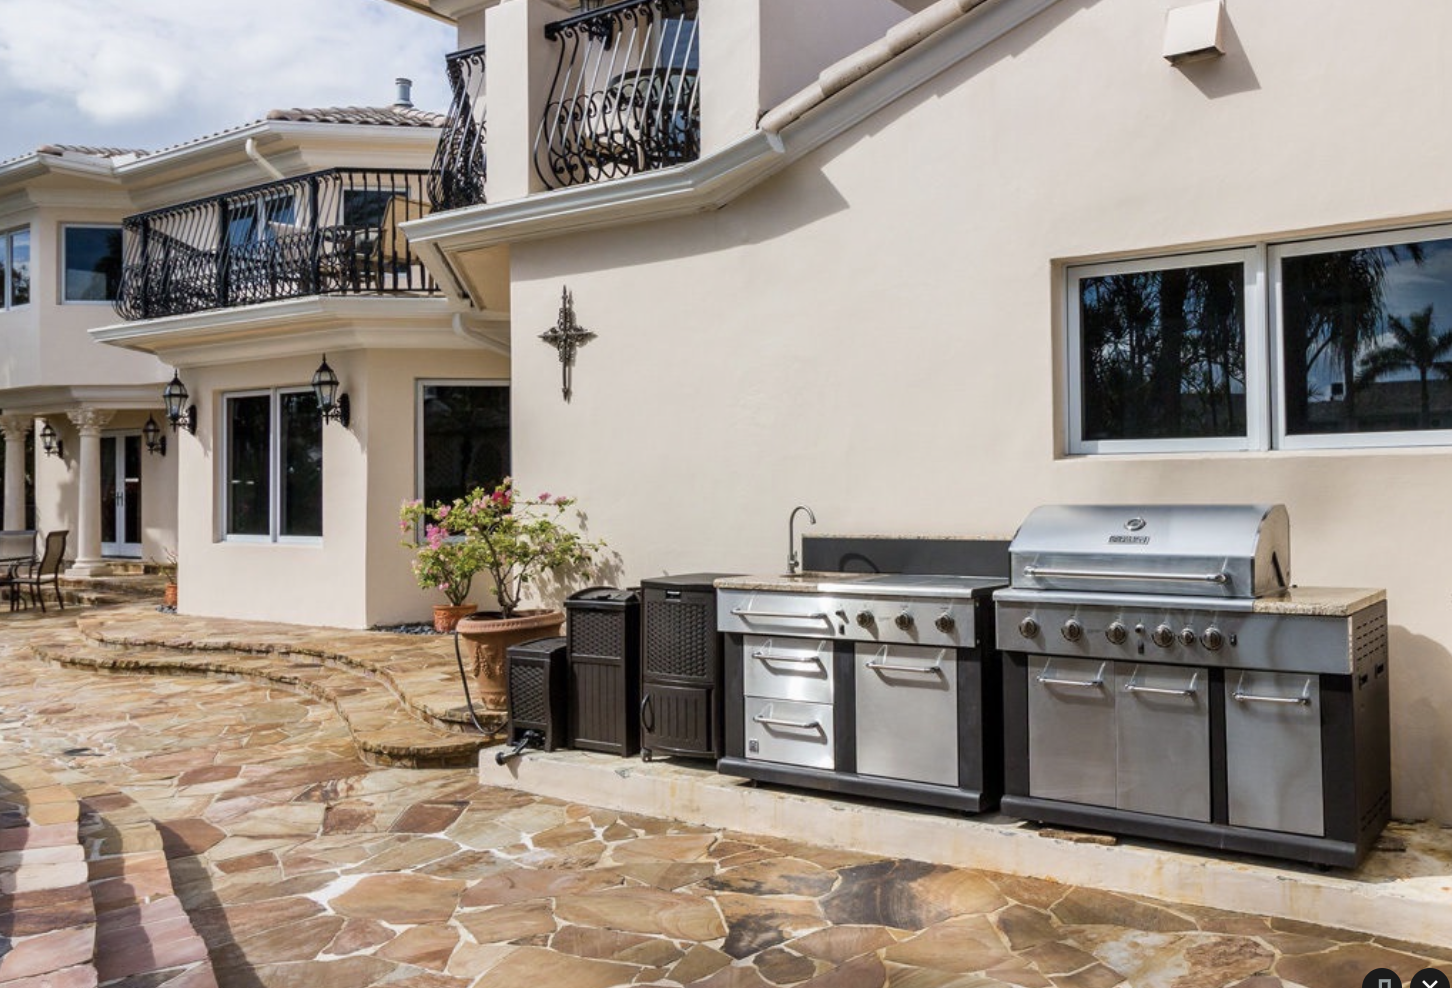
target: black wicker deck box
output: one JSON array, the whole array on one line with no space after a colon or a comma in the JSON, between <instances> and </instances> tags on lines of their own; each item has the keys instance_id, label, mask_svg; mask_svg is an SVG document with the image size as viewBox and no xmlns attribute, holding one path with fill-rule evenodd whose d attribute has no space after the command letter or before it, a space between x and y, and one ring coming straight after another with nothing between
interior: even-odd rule
<instances>
[{"instance_id":1,"label":"black wicker deck box","mask_svg":"<svg viewBox=\"0 0 1452 988\"><path fill-rule=\"evenodd\" d=\"M609 587L597 587L578 592L566 600L569 680L569 746L627 756L639 752L640 601L638 592Z\"/></svg>"},{"instance_id":2,"label":"black wicker deck box","mask_svg":"<svg viewBox=\"0 0 1452 988\"><path fill-rule=\"evenodd\" d=\"M642 674L640 715L642 756L647 761L657 754L716 760L723 755L723 699L722 636L717 630L714 579L733 574L695 573L642 579Z\"/></svg>"},{"instance_id":3,"label":"black wicker deck box","mask_svg":"<svg viewBox=\"0 0 1452 988\"><path fill-rule=\"evenodd\" d=\"M528 746L552 751L566 746L568 677L567 660L567 640L564 636L539 639L509 647L506 652L507 670L508 743L516 744L529 732L534 732L539 738Z\"/></svg>"}]
</instances>

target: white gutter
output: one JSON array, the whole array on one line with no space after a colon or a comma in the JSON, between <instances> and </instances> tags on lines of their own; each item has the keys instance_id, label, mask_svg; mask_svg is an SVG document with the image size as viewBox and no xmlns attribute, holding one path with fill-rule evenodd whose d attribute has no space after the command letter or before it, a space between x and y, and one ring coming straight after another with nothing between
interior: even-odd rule
<instances>
[{"instance_id":1,"label":"white gutter","mask_svg":"<svg viewBox=\"0 0 1452 988\"><path fill-rule=\"evenodd\" d=\"M472 320L464 313L455 311L452 321L452 327L455 334L462 339L478 344L492 351L507 357L511 352L511 345L508 338L500 339L490 335L481 327L470 324ZM507 319L503 323L506 334L508 333L509 325Z\"/></svg>"},{"instance_id":2,"label":"white gutter","mask_svg":"<svg viewBox=\"0 0 1452 988\"><path fill-rule=\"evenodd\" d=\"M264 171L275 180L281 180L285 178L284 174L263 157L257 148L255 137L249 136L246 140L244 146L245 153Z\"/></svg>"}]
</instances>

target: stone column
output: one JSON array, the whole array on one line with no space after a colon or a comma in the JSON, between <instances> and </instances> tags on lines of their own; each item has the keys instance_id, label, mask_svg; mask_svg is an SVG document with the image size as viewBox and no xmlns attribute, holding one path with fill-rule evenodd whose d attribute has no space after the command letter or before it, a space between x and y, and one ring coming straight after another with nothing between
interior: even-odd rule
<instances>
[{"instance_id":1,"label":"stone column","mask_svg":"<svg viewBox=\"0 0 1452 988\"><path fill-rule=\"evenodd\" d=\"M20 530L25 528L25 504L26 500L25 477L26 468L25 453L25 438L34 421L28 416L16 415L0 416L0 428L3 432L5 445L4 500L3 529L8 530Z\"/></svg>"},{"instance_id":2,"label":"stone column","mask_svg":"<svg viewBox=\"0 0 1452 988\"><path fill-rule=\"evenodd\" d=\"M77 531L74 536L75 562L65 575L73 577L88 577L108 574L110 569L102 560L101 521L100 432L113 416L114 412L90 408L84 408L66 413L79 432L79 448L77 460L79 471L77 514Z\"/></svg>"}]
</instances>

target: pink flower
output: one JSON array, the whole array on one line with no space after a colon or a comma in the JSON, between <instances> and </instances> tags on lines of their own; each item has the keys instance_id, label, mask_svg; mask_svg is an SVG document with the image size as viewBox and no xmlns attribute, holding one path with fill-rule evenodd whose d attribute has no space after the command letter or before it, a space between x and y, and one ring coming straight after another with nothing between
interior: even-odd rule
<instances>
[{"instance_id":1,"label":"pink flower","mask_svg":"<svg viewBox=\"0 0 1452 988\"><path fill-rule=\"evenodd\" d=\"M544 492L539 495L537 499L542 502L548 503L551 498L550 492Z\"/></svg>"},{"instance_id":2,"label":"pink flower","mask_svg":"<svg viewBox=\"0 0 1452 988\"><path fill-rule=\"evenodd\" d=\"M451 509L449 505L440 505L438 512L438 517L441 521L447 517Z\"/></svg>"}]
</instances>

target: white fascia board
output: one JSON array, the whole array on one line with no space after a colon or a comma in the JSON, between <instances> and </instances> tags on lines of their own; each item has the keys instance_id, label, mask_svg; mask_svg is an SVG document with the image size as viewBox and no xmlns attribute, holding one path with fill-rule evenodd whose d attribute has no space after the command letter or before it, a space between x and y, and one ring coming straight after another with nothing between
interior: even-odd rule
<instances>
[{"instance_id":1,"label":"white fascia board","mask_svg":"<svg viewBox=\"0 0 1452 988\"><path fill-rule=\"evenodd\" d=\"M116 324L89 330L91 338L98 342L156 355L169 363L187 365L229 363L296 355L314 350L383 349L472 349L477 346L454 332L453 320L455 309L446 298L311 297Z\"/></svg>"},{"instance_id":2,"label":"white fascia board","mask_svg":"<svg viewBox=\"0 0 1452 988\"><path fill-rule=\"evenodd\" d=\"M161 390L164 380L153 383L128 385L84 385L50 386L7 390L3 393L5 414L36 415L57 414L65 410L86 406L122 410L144 410L162 407Z\"/></svg>"},{"instance_id":3,"label":"white fascia board","mask_svg":"<svg viewBox=\"0 0 1452 988\"><path fill-rule=\"evenodd\" d=\"M499 204L484 204L421 218L400 226L439 283L459 291L461 283L448 255L497 245L539 239L608 226L662 219L720 208L754 186L985 47L1053 5L1059 0L1002 0L976 8L839 92L825 97L775 134L758 130L709 157L685 165L611 181L547 192Z\"/></svg>"}]
</instances>

